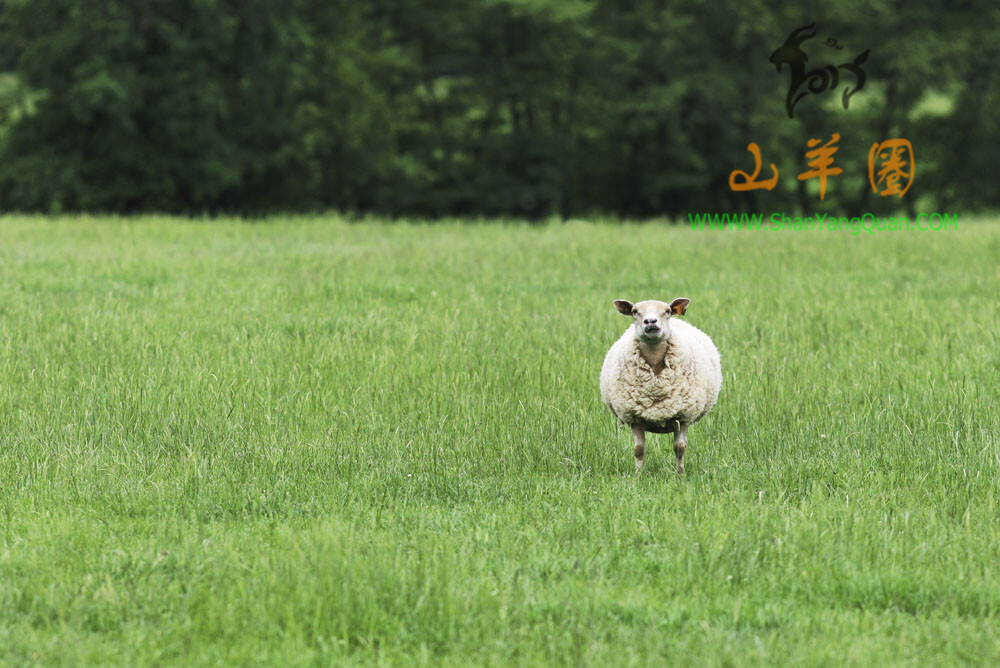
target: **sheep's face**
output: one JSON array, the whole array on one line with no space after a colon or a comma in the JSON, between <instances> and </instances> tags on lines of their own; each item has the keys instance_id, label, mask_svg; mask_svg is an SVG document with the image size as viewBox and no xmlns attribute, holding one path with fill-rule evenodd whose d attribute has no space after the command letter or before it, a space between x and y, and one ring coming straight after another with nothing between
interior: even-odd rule
<instances>
[{"instance_id":1,"label":"sheep's face","mask_svg":"<svg viewBox=\"0 0 1000 668\"><path fill-rule=\"evenodd\" d=\"M626 300L614 300L615 306L620 313L633 317L636 336L645 343L657 343L668 340L670 333L670 318L676 315L683 315L690 301L686 298L678 298L669 303L655 300L648 300L640 302L634 304Z\"/></svg>"}]
</instances>

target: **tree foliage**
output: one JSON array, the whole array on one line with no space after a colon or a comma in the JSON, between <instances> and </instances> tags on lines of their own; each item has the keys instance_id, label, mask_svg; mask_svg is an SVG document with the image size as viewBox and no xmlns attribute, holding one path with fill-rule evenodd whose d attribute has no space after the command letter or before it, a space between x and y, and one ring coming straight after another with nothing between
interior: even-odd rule
<instances>
[{"instance_id":1,"label":"tree foliage","mask_svg":"<svg viewBox=\"0 0 1000 668\"><path fill-rule=\"evenodd\" d=\"M981 3L844 2L829 8L774 8L759 0L689 3L647 0L336 0L22 0L0 4L0 61L0 204L4 209L255 213L321 209L429 216L454 215L570 216L598 212L642 217L712 210L877 209L866 178L866 153L873 141L903 135L914 144L919 176L908 204L994 208L1000 195L990 185L999 130L991 112L1000 94L996 65L999 10ZM871 47L867 86L845 111L830 97L802 102L792 120L783 111L788 72L776 72L767 57L794 28L813 22L821 29L809 48L817 65ZM845 172L823 203L795 175L804 170L807 139L842 134L838 160ZM751 168L745 146L753 140L782 173L779 188L738 194L727 187L731 170ZM847 51L823 46L833 36Z\"/></svg>"}]
</instances>

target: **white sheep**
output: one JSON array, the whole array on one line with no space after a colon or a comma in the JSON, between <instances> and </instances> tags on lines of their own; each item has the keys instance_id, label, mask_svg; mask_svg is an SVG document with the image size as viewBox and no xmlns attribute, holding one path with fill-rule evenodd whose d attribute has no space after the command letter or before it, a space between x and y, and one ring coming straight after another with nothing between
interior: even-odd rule
<instances>
[{"instance_id":1,"label":"white sheep","mask_svg":"<svg viewBox=\"0 0 1000 668\"><path fill-rule=\"evenodd\" d=\"M635 443L634 453L637 474L643 466L645 449L645 432L673 433L678 475L683 473L688 427L706 415L716 403L722 382L720 356L710 337L695 327L673 317L684 314L691 300L678 297L668 304L661 301L651 300L634 303L624 300L613 301L618 311L634 318L634 323L608 351L601 370L600 385L602 399L621 423L631 427Z\"/></svg>"}]
</instances>

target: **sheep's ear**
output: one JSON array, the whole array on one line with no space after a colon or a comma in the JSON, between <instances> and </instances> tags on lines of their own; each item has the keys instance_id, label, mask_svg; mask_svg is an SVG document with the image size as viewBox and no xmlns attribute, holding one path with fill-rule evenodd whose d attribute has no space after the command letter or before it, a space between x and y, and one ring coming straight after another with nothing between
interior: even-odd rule
<instances>
[{"instance_id":1,"label":"sheep's ear","mask_svg":"<svg viewBox=\"0 0 1000 668\"><path fill-rule=\"evenodd\" d=\"M634 306L630 301L619 299L614 300L614 304L617 310L622 314L631 316L634 308Z\"/></svg>"},{"instance_id":2,"label":"sheep's ear","mask_svg":"<svg viewBox=\"0 0 1000 668\"><path fill-rule=\"evenodd\" d=\"M670 304L670 309L673 315L684 315L691 299L685 298L675 298Z\"/></svg>"}]
</instances>

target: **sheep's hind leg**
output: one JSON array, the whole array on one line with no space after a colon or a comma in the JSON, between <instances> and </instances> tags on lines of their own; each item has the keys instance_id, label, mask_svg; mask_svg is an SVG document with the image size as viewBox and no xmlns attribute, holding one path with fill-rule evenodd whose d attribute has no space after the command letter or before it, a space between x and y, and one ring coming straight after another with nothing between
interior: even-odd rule
<instances>
[{"instance_id":1,"label":"sheep's hind leg","mask_svg":"<svg viewBox=\"0 0 1000 668\"><path fill-rule=\"evenodd\" d=\"M634 425L632 427L632 431L635 443L634 453L635 457L635 468L637 475L641 470L644 463L645 441L645 430L638 426Z\"/></svg>"},{"instance_id":2,"label":"sheep's hind leg","mask_svg":"<svg viewBox=\"0 0 1000 668\"><path fill-rule=\"evenodd\" d=\"M674 433L674 449L677 461L677 471L678 475L684 475L684 459L687 443L687 435L688 425L684 424L680 424L678 428Z\"/></svg>"}]
</instances>

